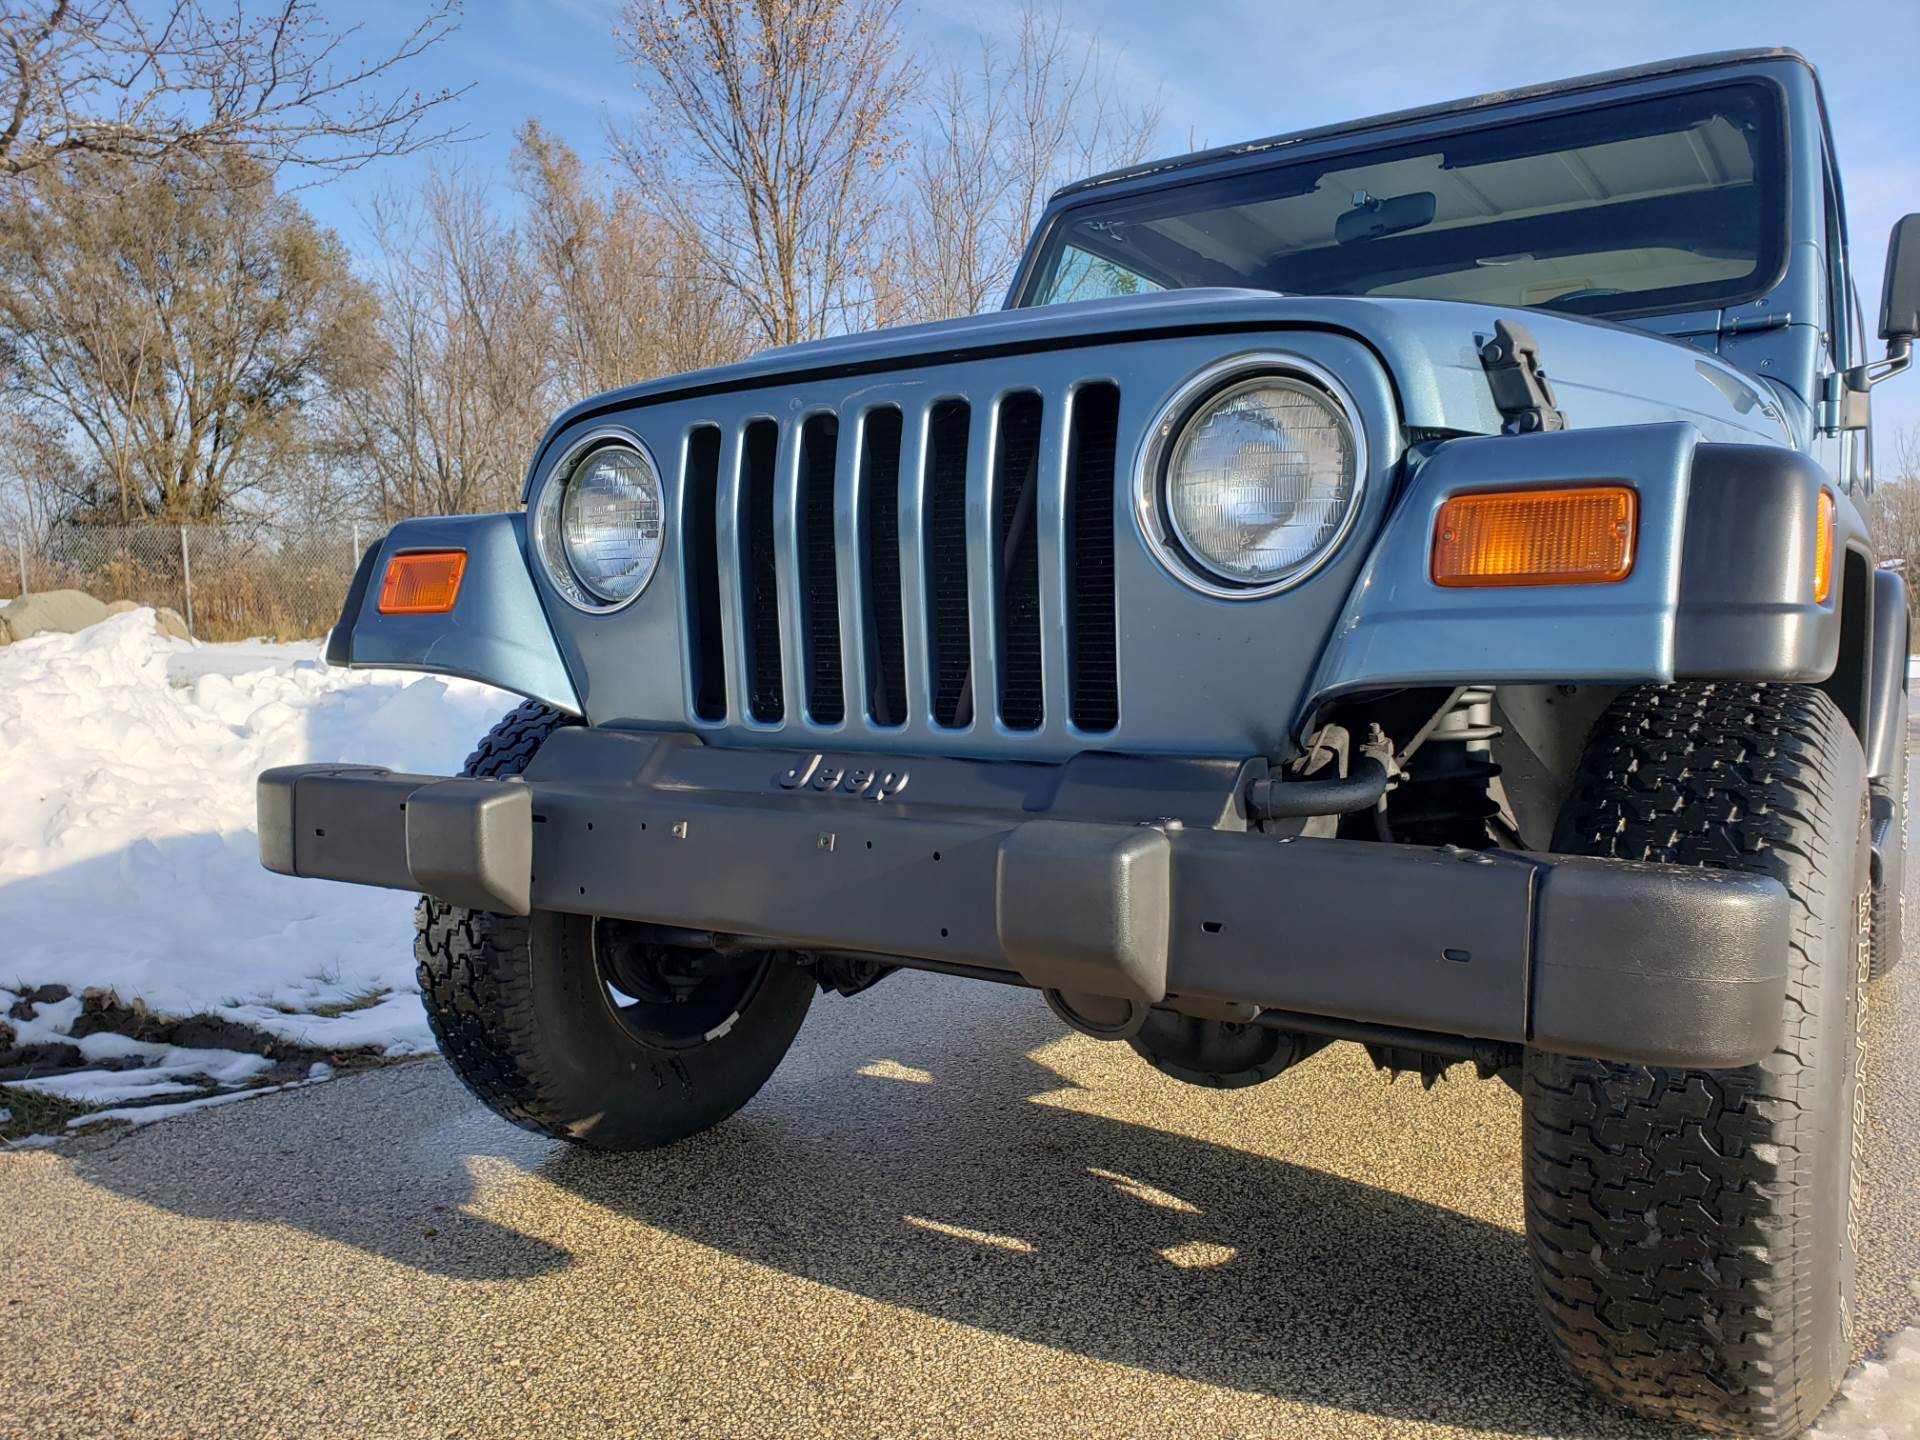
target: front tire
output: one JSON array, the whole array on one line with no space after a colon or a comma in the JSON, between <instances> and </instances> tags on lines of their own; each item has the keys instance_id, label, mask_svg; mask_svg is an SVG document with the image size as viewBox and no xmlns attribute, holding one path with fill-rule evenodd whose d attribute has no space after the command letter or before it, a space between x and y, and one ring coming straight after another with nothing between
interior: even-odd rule
<instances>
[{"instance_id":1,"label":"front tire","mask_svg":"<svg viewBox=\"0 0 1920 1440\"><path fill-rule=\"evenodd\" d=\"M777 954L717 956L650 945L633 926L547 911L519 917L470 910L424 896L417 909L415 949L421 993L440 1050L466 1087L497 1114L523 1128L603 1150L653 1149L705 1130L730 1116L756 1094L791 1047L816 989L812 974ZM576 720L531 701L506 716L468 759L463 775L500 776L522 773L548 735Z\"/></svg>"},{"instance_id":2,"label":"front tire","mask_svg":"<svg viewBox=\"0 0 1920 1440\"><path fill-rule=\"evenodd\" d=\"M1558 851L1759 872L1782 880L1791 899L1790 975L1778 1049L1764 1061L1737 1071L1706 1071L1632 1065L1528 1052L1523 1083L1526 1212L1539 1298L1551 1331L1574 1371L1603 1396L1652 1414L1713 1432L1793 1436L1812 1423L1835 1391L1847 1365L1855 1254L1852 1207L1862 994L1868 951L1867 791L1861 747L1831 700L1808 687L1693 683L1625 691L1596 726L1555 839Z\"/></svg>"}]
</instances>

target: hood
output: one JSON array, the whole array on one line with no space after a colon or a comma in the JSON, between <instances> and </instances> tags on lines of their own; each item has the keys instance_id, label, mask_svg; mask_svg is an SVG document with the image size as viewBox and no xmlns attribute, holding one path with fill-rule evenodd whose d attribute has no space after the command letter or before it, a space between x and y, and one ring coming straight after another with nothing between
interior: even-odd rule
<instances>
[{"instance_id":1,"label":"hood","mask_svg":"<svg viewBox=\"0 0 1920 1440\"><path fill-rule=\"evenodd\" d=\"M1244 289L1196 288L1154 294L1005 311L833 338L769 350L737 364L653 380L597 396L569 409L551 425L528 470L529 492L555 436L579 422L671 399L779 386L801 379L858 375L950 360L1149 341L1157 336L1256 333L1306 327L1350 335L1373 350L1391 375L1405 426L1416 431L1493 434L1502 426L1477 355L1500 318L1526 326L1539 342L1540 359L1572 428L1682 420L1694 423L1708 440L1784 444L1791 441L1776 398L1743 372L1686 344L1622 325L1531 310L1421 299L1293 296Z\"/></svg>"}]
</instances>

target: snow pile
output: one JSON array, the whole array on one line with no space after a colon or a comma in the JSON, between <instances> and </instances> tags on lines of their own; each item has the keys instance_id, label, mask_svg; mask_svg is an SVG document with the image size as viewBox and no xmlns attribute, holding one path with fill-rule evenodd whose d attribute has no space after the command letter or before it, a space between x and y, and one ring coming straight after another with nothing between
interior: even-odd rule
<instances>
[{"instance_id":1,"label":"snow pile","mask_svg":"<svg viewBox=\"0 0 1920 1440\"><path fill-rule=\"evenodd\" d=\"M163 1015L219 1015L297 1043L327 1050L370 1047L401 1055L432 1046L412 980L410 895L271 875L259 866L254 812L256 772L278 764L350 760L448 774L515 698L480 684L401 674L327 669L316 645L197 645L158 636L151 611L136 611L71 635L45 635L0 650L0 988L0 1010L22 1045L66 1036L87 988L103 987ZM91 1034L76 1042L86 1058L141 1069L47 1078L39 1087L91 1105L165 1093L167 1084L200 1089L179 1075L237 1084L263 1065L259 1057L214 1050L181 1051L112 1034ZM22 990L63 985L73 998L39 1006L15 1004Z\"/></svg>"}]
</instances>

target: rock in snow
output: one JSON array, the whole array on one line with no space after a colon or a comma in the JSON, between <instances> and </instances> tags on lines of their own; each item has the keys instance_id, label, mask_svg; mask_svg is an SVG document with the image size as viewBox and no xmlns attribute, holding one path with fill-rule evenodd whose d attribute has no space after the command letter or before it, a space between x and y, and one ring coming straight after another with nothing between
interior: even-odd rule
<instances>
[{"instance_id":1,"label":"rock in snow","mask_svg":"<svg viewBox=\"0 0 1920 1440\"><path fill-rule=\"evenodd\" d=\"M72 633L96 624L108 618L108 606L84 591L65 589L30 594L13 600L0 609L0 625L4 625L12 640L17 642L45 632Z\"/></svg>"}]
</instances>

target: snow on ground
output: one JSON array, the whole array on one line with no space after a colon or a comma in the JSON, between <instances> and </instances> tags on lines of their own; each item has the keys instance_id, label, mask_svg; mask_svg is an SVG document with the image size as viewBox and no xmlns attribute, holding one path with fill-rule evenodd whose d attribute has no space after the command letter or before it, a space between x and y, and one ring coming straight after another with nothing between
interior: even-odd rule
<instances>
[{"instance_id":1,"label":"snow on ground","mask_svg":"<svg viewBox=\"0 0 1920 1440\"><path fill-rule=\"evenodd\" d=\"M1909 1327L1890 1338L1881 1359L1866 1361L1849 1376L1838 1399L1808 1436L1808 1440L1910 1440L1920 1433L1920 1328Z\"/></svg>"},{"instance_id":2,"label":"snow on ground","mask_svg":"<svg viewBox=\"0 0 1920 1440\"><path fill-rule=\"evenodd\" d=\"M431 1047L412 977L410 895L272 875L259 866L254 815L256 773L275 764L352 760L429 773L449 773L515 698L476 683L398 673L328 670L316 645L202 645L159 637L150 611L136 611L72 635L44 635L0 649L0 980L0 1012L22 1043L62 1038L79 1014L81 992L98 986L164 1015L216 1014L302 1044L329 1050L368 1047L402 1055ZM163 1093L176 1076L212 1076L221 1084L237 1083L260 1057L210 1050L182 1051L100 1033L77 1041L87 1059L141 1064L138 1070L52 1077L41 1087L90 1104ZM51 984L67 987L69 1000L18 1007L19 992Z\"/></svg>"}]
</instances>

